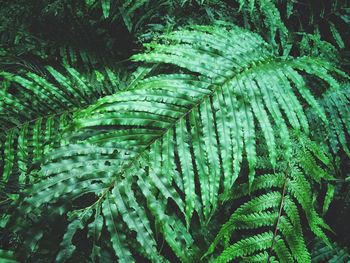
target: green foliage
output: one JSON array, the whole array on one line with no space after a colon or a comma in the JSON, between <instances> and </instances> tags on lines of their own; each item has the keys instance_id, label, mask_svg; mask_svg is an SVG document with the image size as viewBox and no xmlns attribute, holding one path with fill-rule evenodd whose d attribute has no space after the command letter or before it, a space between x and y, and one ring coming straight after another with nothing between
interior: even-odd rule
<instances>
[{"instance_id":1,"label":"green foliage","mask_svg":"<svg viewBox=\"0 0 350 263\"><path fill-rule=\"evenodd\" d=\"M320 103L325 110L327 117L331 122L322 129L326 129L320 132L315 131L318 136L322 136L322 134L328 134L329 138L329 142L332 149L334 153L338 153L340 146L346 154L350 157L350 152L348 148L347 136L349 136L350 126L350 122L349 118L350 114L349 99L350 99L349 94L350 88L348 83L344 83L340 89L334 90L330 90L324 93L322 99L320 99ZM313 118L312 113L310 113L310 117Z\"/></svg>"},{"instance_id":2,"label":"green foliage","mask_svg":"<svg viewBox=\"0 0 350 263\"><path fill-rule=\"evenodd\" d=\"M16 263L17 261L15 259L13 252L9 251L6 251L1 249L0 252L0 258L1 262L8 263Z\"/></svg>"},{"instance_id":3,"label":"green foliage","mask_svg":"<svg viewBox=\"0 0 350 263\"><path fill-rule=\"evenodd\" d=\"M222 227L204 257L214 252L220 241L224 241L224 251L215 258L215 262L229 262L234 259L241 258L250 262L256 260L255 252L260 252L258 261L277 260L277 262L311 262L310 254L307 249L302 230L301 219L299 210L305 214L311 231L325 243L331 246L323 230L330 230L316 210L311 192L313 182L320 182L320 171L327 176L321 179L328 181L332 179L319 164L330 165L326 152L311 141L302 136L302 142L293 141L294 148L291 160L284 164L282 159L279 166L273 174L263 174L256 178L255 184L250 191L247 183L242 185L233 192L230 199L238 199L249 194L249 200L238 207L233 213L230 218ZM240 240L236 238L238 230L243 233L239 235L245 238ZM271 231L260 233L260 228L266 231L267 226ZM231 239L236 240L231 245ZM306 155L310 157L305 159ZM273 251L275 256L271 255Z\"/></svg>"},{"instance_id":4,"label":"green foliage","mask_svg":"<svg viewBox=\"0 0 350 263\"><path fill-rule=\"evenodd\" d=\"M52 149L55 143L55 139L65 127L73 112L95 101L100 97L105 95L114 93L118 88L119 83L116 76L112 73L111 78L106 86L99 84L99 82L87 82L74 68L66 67L66 77L52 67L47 67L47 76L41 76L32 72L28 72L23 76L2 71L0 75L2 79L1 99L1 114L0 125L2 132L2 138L5 160L2 181L7 182L12 173L16 174L21 173L23 178L19 178L19 183L23 184L25 181L25 176L32 168L28 166L31 162L33 166L41 157ZM12 168L17 169L12 172ZM13 150L17 147L17 151Z\"/></svg>"},{"instance_id":5,"label":"green foliage","mask_svg":"<svg viewBox=\"0 0 350 263\"><path fill-rule=\"evenodd\" d=\"M224 130L230 130L226 133L237 134L236 141L231 147L237 156L235 166L238 167L242 158L243 148L245 148L251 172L251 184L253 179L256 160L255 145L254 116L263 132L267 144L271 162L275 165L275 135L273 131L271 121L280 129L279 135L283 140L287 149L286 156L288 156L288 148L290 143L286 120L282 116L282 111L293 128L308 131L308 123L301 104L292 87L305 99L322 120L326 122L326 115L310 91L306 89L304 80L297 70L315 75L329 83L332 88L339 89L338 85L327 72L333 69L331 65L324 61L305 57L297 59L291 58L281 58L274 56L262 39L255 35L247 36L247 32L234 27L229 30L221 29L224 25L212 27L198 26L191 30L175 32L162 37L162 41L173 41L177 44L172 45L153 43L145 45L151 50L143 55L135 55L134 59L149 62L157 62L170 63L210 78L210 82L219 87L224 98L230 97L231 106L227 105L230 109L233 128L223 123ZM282 99L279 94L287 93L288 100ZM213 70L210 66L210 62L219 66ZM234 43L240 43L234 50ZM220 100L214 95L213 100ZM292 110L287 104L293 105ZM191 55L187 51L191 49ZM218 114L217 119L222 118Z\"/></svg>"},{"instance_id":6,"label":"green foliage","mask_svg":"<svg viewBox=\"0 0 350 263\"><path fill-rule=\"evenodd\" d=\"M133 28L133 23L136 19L135 18L137 10L150 1L146 0L126 1L116 1L104 0L98 1L92 0L86 0L86 5L90 8L96 7L100 5L104 19L110 18L111 19L117 19L120 15L123 20L125 25L130 32Z\"/></svg>"},{"instance_id":7,"label":"green foliage","mask_svg":"<svg viewBox=\"0 0 350 263\"><path fill-rule=\"evenodd\" d=\"M290 1L245 0L233 1L212 0L208 1L125 1L97 0L65 1L49 0L36 2L16 0L0 3L0 197L0 262L115 262L312 262L348 260L349 240L345 233L350 201L348 184L350 109L347 58L348 43L344 26L349 25L347 1L321 5ZM14 16L4 16L5 12L12 12ZM305 20L304 14L313 14Z\"/></svg>"},{"instance_id":8,"label":"green foliage","mask_svg":"<svg viewBox=\"0 0 350 263\"><path fill-rule=\"evenodd\" d=\"M350 20L349 19L350 12L349 7L349 0L339 1L322 2L318 5L315 5L313 1L300 1L293 4L289 12L291 20L298 18L302 27L300 29L308 30L310 33L314 33L318 35L322 35L328 40L340 49L345 49L345 44L344 40L349 36L348 31L343 29L349 25ZM305 7L302 9L297 9L301 4ZM303 11L304 13L300 12Z\"/></svg>"},{"instance_id":9,"label":"green foliage","mask_svg":"<svg viewBox=\"0 0 350 263\"><path fill-rule=\"evenodd\" d=\"M331 263L340 262L348 262L350 259L350 255L348 249L340 247L336 244L332 244L334 245L332 247L326 246L321 242L317 240L315 240L312 245L313 247L312 262L324 262L326 261Z\"/></svg>"},{"instance_id":10,"label":"green foliage","mask_svg":"<svg viewBox=\"0 0 350 263\"><path fill-rule=\"evenodd\" d=\"M281 18L281 14L276 5L276 1L262 0L254 1L256 0L239 0L239 9L243 14L246 19L249 18L248 26L250 23L260 32L268 31L267 38L270 43L276 44L276 39L278 33L280 37L282 45L287 44L288 31L286 27Z\"/></svg>"}]
</instances>

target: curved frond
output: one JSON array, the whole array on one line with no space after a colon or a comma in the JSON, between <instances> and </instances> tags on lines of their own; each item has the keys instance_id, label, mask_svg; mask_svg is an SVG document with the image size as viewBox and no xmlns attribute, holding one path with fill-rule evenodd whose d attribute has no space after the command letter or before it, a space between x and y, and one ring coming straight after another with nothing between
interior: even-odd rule
<instances>
[{"instance_id":1,"label":"curved frond","mask_svg":"<svg viewBox=\"0 0 350 263\"><path fill-rule=\"evenodd\" d=\"M232 199L238 199L249 194L253 195L235 210L228 221L222 227L203 258L215 253L220 243L224 243L223 251L216 257L215 262L229 262L234 259L245 260L250 257L253 263L259 258L264 262L276 259L280 262L311 262L311 257L305 242L301 222L300 209L304 213L308 220L312 232L330 246L330 244L323 230L330 230L318 214L313 200L311 187L314 182L320 183L319 175L316 167L320 168L325 158L326 152L309 140L305 140L298 143L293 143L293 161L286 162L284 168L276 174L259 175L249 193L249 183L241 184L232 194ZM310 169L310 165L295 156L309 150L315 157L314 169ZM323 180L331 179L331 176L324 176ZM246 238L237 240L238 235ZM270 232L260 232L270 228ZM262 237L266 238L261 245Z\"/></svg>"},{"instance_id":2,"label":"curved frond","mask_svg":"<svg viewBox=\"0 0 350 263\"><path fill-rule=\"evenodd\" d=\"M16 218L19 225L28 223L25 215L35 214L41 219L47 206L62 214L77 212L76 204L83 198L88 198L92 204L88 206L78 207L90 214L89 210L103 210L99 213L104 219L103 229L107 229L111 239L109 246L113 248L115 256L122 261L135 260L132 251L136 251L143 257L156 262L169 260L159 253L158 231L176 256L185 262L198 259L198 248L194 241L195 235L191 230L192 224L207 225L218 207L221 195L227 198L243 167L243 162L247 161L249 173L246 192L254 192L257 161L257 139L261 132L272 170L278 168L278 155L289 159L293 154L291 133L288 127L308 133L309 125L304 109L306 104L313 108L323 122L327 123L324 111L304 82L303 74L313 75L324 80L335 89L338 83L329 75L337 71L332 65L318 59L302 57L298 59L276 57L267 44L257 35L231 25L221 26L197 26L162 36L159 42L147 44L149 51L144 54L134 56L134 60L152 63L169 64L163 70L182 73L158 74L139 81L131 88L100 99L86 109L74 112L72 123L66 129L64 146L45 155L45 161L38 174L42 179L27 191L21 209L22 216ZM234 258L271 248L277 257L290 261L299 251L307 260L302 233L294 233L290 228L299 222L294 212L290 217L284 216L280 224L282 228L279 235L272 234L274 242L246 252L246 247L262 238L271 237L270 232L257 237L248 238L232 248ZM311 173L314 158L310 158L294 167L293 172L288 172L288 194L291 200L297 200L303 209L313 232L327 241L323 229L328 227L317 214L310 196L306 196L311 187L303 172ZM262 226L259 221L265 219L265 226L272 226L275 213L271 213L266 209L276 209L285 197L278 192L271 192L277 196L264 196L242 206L240 210L245 211L242 222L242 230ZM80 103L91 98L83 97L91 91L79 78L73 70L68 71L76 81L76 86L71 86L63 75L50 69L57 81L70 92L80 86L77 98ZM73 233L82 227L82 219L72 219L62 242L69 245ZM134 233L138 246L124 238L127 233ZM35 239L28 241L28 248L41 239L40 235L32 235ZM261 182L260 186L279 185L280 181ZM281 141L282 152L277 152L276 140ZM92 259L99 249L93 244ZM60 254L69 256L70 252L58 252L58 259ZM326 179L327 175L319 175L320 179ZM266 198L272 206L266 207ZM284 178L282 185L287 185Z\"/></svg>"}]
</instances>

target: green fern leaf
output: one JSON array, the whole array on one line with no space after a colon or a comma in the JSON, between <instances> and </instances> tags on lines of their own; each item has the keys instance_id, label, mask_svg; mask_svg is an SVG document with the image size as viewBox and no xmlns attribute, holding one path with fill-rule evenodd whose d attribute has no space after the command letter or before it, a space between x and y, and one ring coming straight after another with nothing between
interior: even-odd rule
<instances>
[{"instance_id":1,"label":"green fern leaf","mask_svg":"<svg viewBox=\"0 0 350 263\"><path fill-rule=\"evenodd\" d=\"M225 262L229 262L238 257L244 256L256 252L269 248L271 245L271 241L273 236L273 232L267 232L265 233L259 234L255 236L244 239L234 244L223 251L223 252L214 262L218 263Z\"/></svg>"},{"instance_id":2,"label":"green fern leaf","mask_svg":"<svg viewBox=\"0 0 350 263\"><path fill-rule=\"evenodd\" d=\"M106 221L106 226L111 236L111 240L113 247L114 250L120 262L134 262L134 261L130 252L125 246L125 241L126 237L123 233L119 233L120 227L117 227L117 223L116 220L118 213L116 204L111 202L109 195L109 193L107 193L107 197L102 204L102 209L104 217Z\"/></svg>"},{"instance_id":3,"label":"green fern leaf","mask_svg":"<svg viewBox=\"0 0 350 263\"><path fill-rule=\"evenodd\" d=\"M75 214L75 213L69 215L71 221L63 237L63 239L60 245L61 249L56 258L57 263L58 262L63 262L70 258L73 253L75 249L75 245L72 244L72 241L73 237L77 230L82 229L83 229L87 221L91 216L92 215L91 210L87 210L79 214L79 213Z\"/></svg>"},{"instance_id":4,"label":"green fern leaf","mask_svg":"<svg viewBox=\"0 0 350 263\"><path fill-rule=\"evenodd\" d=\"M130 186L126 180L125 180L113 188L111 195L124 221L130 229L136 232L137 236L136 238L150 260L158 262L163 262L164 260L157 252L156 243L153 238L153 234L150 228L149 222L146 215L144 211L137 203L132 193ZM124 202L124 200L128 200L128 203Z\"/></svg>"},{"instance_id":5,"label":"green fern leaf","mask_svg":"<svg viewBox=\"0 0 350 263\"><path fill-rule=\"evenodd\" d=\"M291 226L299 228L298 214L290 203L286 219L280 216L286 195L300 204L314 233L326 241L324 230L328 227L318 215L310 197L311 187L305 175L319 170L310 168L317 166L310 156L307 163L278 164L280 158L290 158L296 151L292 146L291 129L308 132L309 124L304 111L304 99L326 124L325 115L311 91L307 89L300 70L324 80L334 89L340 84L330 74L339 73L332 65L318 59L308 58L277 57L262 38L255 34L228 24L224 26L195 26L160 37L159 43L146 44L149 49L145 54L133 56L134 60L147 62L169 64L163 67L166 72L186 72L162 74L131 82L131 88L104 97L93 103L100 95L89 96L94 92L83 77L73 69L67 67L68 77L48 66L48 70L59 85L54 90L73 106L80 107L92 103L87 109L74 111L72 123L64 129L60 148L50 151L51 146L41 148L45 137L50 138L54 127L52 119L39 117L34 127L34 159L44 161L39 172L32 172L42 179L27 190L20 213L24 219L26 214L35 213L42 218L45 208L56 209L61 216L70 210L77 211L72 204L92 193L93 204L81 209L89 211L95 210L102 204L102 216L104 220L101 227L101 217L96 214L94 228L107 230L111 239L107 246L112 247L117 258L122 262L135 262L132 251L152 261L166 261L158 250L158 230L179 259L185 261L196 260L198 252L191 227L199 217L199 224L208 223L218 207L220 194L226 199L246 162L248 166L248 182L244 184L245 189L239 189L237 196L272 187L283 188L282 194L276 190L254 197L237 209L207 253L211 253L222 238L230 242L230 234L234 229L245 230L272 226L280 218L282 229L277 234L270 231L243 239L225 249L218 262L249 256L270 248L280 261L291 262L298 252L308 261L301 229L296 233L291 233ZM258 152L260 138L264 139L270 165L277 171L274 179L271 175L262 176L257 172ZM63 240L70 241L76 230L86 226L73 222ZM126 240L126 233L136 233L137 245ZM29 238L28 245L36 244L43 234L39 231L35 238ZM34 90L31 84L20 79L7 76ZM100 248L93 244L93 259ZM156 228L151 227L151 219L155 222ZM316 176L312 173L310 181ZM42 102L44 97L38 95Z\"/></svg>"},{"instance_id":6,"label":"green fern leaf","mask_svg":"<svg viewBox=\"0 0 350 263\"><path fill-rule=\"evenodd\" d=\"M11 251L0 249L0 260L4 263L16 263L18 262L15 258L13 251Z\"/></svg>"},{"instance_id":7,"label":"green fern leaf","mask_svg":"<svg viewBox=\"0 0 350 263\"><path fill-rule=\"evenodd\" d=\"M345 48L345 45L343 40L340 34L335 26L332 22L329 23L331 34L332 32L333 37L335 40L339 48L341 49Z\"/></svg>"},{"instance_id":8,"label":"green fern leaf","mask_svg":"<svg viewBox=\"0 0 350 263\"><path fill-rule=\"evenodd\" d=\"M108 18L109 17L110 9L110 0L101 0L101 4L104 18Z\"/></svg>"}]
</instances>

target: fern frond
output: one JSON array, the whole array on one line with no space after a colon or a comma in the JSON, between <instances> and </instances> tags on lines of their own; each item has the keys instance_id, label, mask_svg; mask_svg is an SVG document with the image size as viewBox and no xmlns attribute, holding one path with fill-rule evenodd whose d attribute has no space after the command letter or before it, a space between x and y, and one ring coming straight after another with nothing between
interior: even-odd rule
<instances>
[{"instance_id":1,"label":"fern frond","mask_svg":"<svg viewBox=\"0 0 350 263\"><path fill-rule=\"evenodd\" d=\"M121 81L110 69L105 68L105 73L109 81L101 81L97 83L90 79L88 80L80 73L72 67L67 66L65 76L63 74L51 67L47 67L47 74L52 75L42 76L32 72L28 72L23 76L7 72L0 72L2 80L3 87L0 91L2 95L0 102L1 111L0 120L1 132L0 130L1 149L4 151L3 170L2 182L7 182L11 174L19 176L19 184L25 184L25 175L31 171L36 163L51 149L65 144L65 139L61 138L59 135L66 127L72 116L72 113L106 95L114 93L125 85ZM142 74L136 77L131 76L130 80L125 80L125 82L130 82L130 88L146 75L149 73L150 69L144 69Z\"/></svg>"},{"instance_id":2,"label":"fern frond","mask_svg":"<svg viewBox=\"0 0 350 263\"><path fill-rule=\"evenodd\" d=\"M312 262L318 263L319 262L324 262L326 261L331 263L342 262L347 262L350 258L350 254L347 248L342 247L337 244L333 244L333 246L332 247L325 245L322 241L318 240L314 240L311 245L312 249Z\"/></svg>"},{"instance_id":3,"label":"fern frond","mask_svg":"<svg viewBox=\"0 0 350 263\"><path fill-rule=\"evenodd\" d=\"M259 32L263 33L266 28L268 33L267 37L268 41L273 44L276 44L276 35L279 34L283 46L287 44L288 30L285 25L283 21L279 10L276 1L260 0L239 0L239 11L243 13L243 15L249 17L250 22L253 26L257 28ZM263 22L264 28L260 23ZM258 18L259 16L264 18Z\"/></svg>"},{"instance_id":4,"label":"fern frond","mask_svg":"<svg viewBox=\"0 0 350 263\"><path fill-rule=\"evenodd\" d=\"M243 160L247 160L249 173L246 191L253 192L256 173L258 128L262 133L271 166L277 167L277 156L288 157L292 155L290 126L298 130L309 131L302 97L326 123L324 112L301 78L300 70L324 80L332 87L339 84L329 75L337 70L331 65L317 59L309 58L292 59L276 57L265 42L257 35L231 25L223 26L197 26L162 36L159 43L148 44L149 52L135 56L134 60L153 63L172 64L173 68L166 65L167 72L181 69L181 73L171 73L152 76L140 81L133 87L102 98L87 108L74 113L72 124L66 130L67 144L45 155L45 161L38 173L42 180L29 189L21 207L21 216L16 218L19 224L26 224L26 214L35 213L41 219L47 206L65 215L68 211L76 211L74 204L80 199L90 196L92 204L81 209L92 210L101 202L104 224L112 238L110 244L119 260L132 260L131 248L135 248L125 238L126 233L135 232L139 247L135 249L145 258L155 261L163 261L162 255L157 252L158 242L155 229L150 226L150 222L155 222L166 242L179 259L186 261L198 259L198 251L191 228L197 215L201 226L208 224L219 204L219 194L228 195L241 170ZM296 238L288 227L298 220L283 221L285 228L277 235L270 232L250 238L232 247L226 254L233 253L232 257L238 257L272 247L278 257L289 261L295 252L304 248L301 234ZM246 213L240 223L242 229L259 227L262 218L271 226L273 213L265 210L278 207L284 195L273 190L274 198L268 195L252 200L238 210ZM309 182L296 166L288 181L288 195L299 202L303 209L310 209L307 216L314 232L324 238L323 230L326 226L315 211L311 198L299 191L298 187L309 190ZM89 87L78 81L80 89L77 98L82 104L86 98L82 95L90 92ZM69 82L61 74L54 72L56 80L68 89ZM274 241L251 247L249 245L272 236ZM280 185L279 180L261 183L260 187ZM281 153L277 153L276 138L283 140ZM73 78L77 78L75 72L69 71ZM37 239L28 243L40 240L41 236L36 235ZM287 244L283 238L283 233L287 236Z\"/></svg>"},{"instance_id":5,"label":"fern frond","mask_svg":"<svg viewBox=\"0 0 350 263\"><path fill-rule=\"evenodd\" d=\"M329 124L317 133L315 133L319 136L323 136L320 134L322 131L322 134L327 133L329 143L334 153L337 153L341 147L346 154L350 157L350 151L348 147L348 143L347 138L349 136L350 120L349 118L350 114L350 102L349 93L350 89L348 83L344 83L339 89L326 91L319 103L324 107L324 108L328 118L330 120ZM310 116L313 120L313 116L311 113Z\"/></svg>"},{"instance_id":6,"label":"fern frond","mask_svg":"<svg viewBox=\"0 0 350 263\"><path fill-rule=\"evenodd\" d=\"M251 121L255 117L265 133L265 139L268 143L271 160L273 164L276 154L274 147L274 135L271 128L272 121L280 127L280 136L289 144L288 132L281 111L285 113L290 124L295 128L301 128L307 131L308 127L307 119L291 85L293 84L302 97L317 111L322 119L326 121L324 110L318 104L314 97L306 88L302 78L295 69L302 70L322 78L332 86L338 86L332 77L327 77L327 71L331 69L330 65L317 59L307 58L294 59L284 61L276 59L261 38L254 36L246 37L248 33L243 30L233 27L228 30L215 27L196 26L193 30L188 30L176 32L163 36L164 44L149 44L145 46L151 50L145 54L134 56L134 59L149 62L160 62L173 64L199 74L209 76L216 85L221 86L225 98L233 97L229 101L235 102L240 100L242 106L228 106L235 119L240 120L242 126L238 129L243 130L243 136L251 171L251 178L253 178L253 172L256 161L255 152L255 135L254 131L255 123ZM242 36L246 36L245 44L237 44L237 48L233 48ZM205 66L210 64L218 65L214 70ZM230 95L226 93L232 86L232 91ZM250 68L244 72L242 66ZM165 44L169 41L174 41L174 44ZM191 54L187 53L191 46ZM292 109L286 105L294 105ZM241 159L239 151L237 159ZM313 62L311 70L309 66ZM280 94L288 94L286 97ZM281 85L284 87L282 92Z\"/></svg>"},{"instance_id":7,"label":"fern frond","mask_svg":"<svg viewBox=\"0 0 350 263\"><path fill-rule=\"evenodd\" d=\"M203 257L207 256L215 252L221 242L225 241L224 250L217 257L217 262L228 262L236 258L243 261L250 259L254 262L264 262L276 259L280 262L311 262L311 257L305 242L299 209L299 204L308 221L310 229L317 236L330 245L329 241L324 231L330 230L318 213L312 195L311 196L313 184L333 178L327 174L321 178L318 173L322 165L329 164L328 154L323 147L318 145L303 135L299 134L300 141L293 142L292 160L274 174L264 174L257 177L249 192L249 183L243 183L232 192L231 201L250 195L249 200L240 205L232 214L230 218L222 227ZM251 243L250 250L238 250L242 242L259 238L260 229L265 230L271 228L272 231L266 246L262 248L257 244ZM313 154L313 162L309 164L297 156L302 156L308 153ZM237 236L251 236L245 239L236 241ZM232 240L236 243L228 247L227 243ZM253 255L259 250L259 254Z\"/></svg>"},{"instance_id":8,"label":"fern frond","mask_svg":"<svg viewBox=\"0 0 350 263\"><path fill-rule=\"evenodd\" d=\"M110 0L86 0L85 2L89 8L93 9L99 6L102 11L103 17L105 19L115 20L119 17L121 17L125 25L130 33L134 28L135 24L137 24L139 17L137 20L137 11L142 7L150 3L150 1L146 0L118 1L118 3Z\"/></svg>"},{"instance_id":9,"label":"fern frond","mask_svg":"<svg viewBox=\"0 0 350 263\"><path fill-rule=\"evenodd\" d=\"M39 164L47 153L53 149L66 144L67 140L61 136L72 116L73 112L97 100L98 97L113 93L118 89L117 84L118 80L114 79L114 86L110 85L108 89L103 89L97 85L93 86L75 69L67 66L64 75L51 67L47 67L46 77L27 71L24 75L1 71L0 75L2 82L0 105L1 112L0 119L0 150L3 151L0 185L1 191L5 194L0 199L15 202L22 190L40 180L36 172L39 168ZM6 207L2 207L3 212L3 219L7 218Z\"/></svg>"},{"instance_id":10,"label":"fern frond","mask_svg":"<svg viewBox=\"0 0 350 263\"><path fill-rule=\"evenodd\" d=\"M247 255L252 254L255 252L259 252L268 248L271 246L271 241L273 236L273 232L267 232L265 233L259 234L255 236L244 239L232 245L224 250L223 253L213 262L219 263L223 262L224 263L229 262L239 257L241 257Z\"/></svg>"},{"instance_id":11,"label":"fern frond","mask_svg":"<svg viewBox=\"0 0 350 263\"><path fill-rule=\"evenodd\" d=\"M220 240L225 236L232 236L234 232L240 229L258 229L264 227L276 228L275 233L271 233L265 242L267 245L263 248L257 247L257 244L251 244L251 250L247 250L239 254L235 254L233 251L225 249L216 260L226 259L221 262L229 262L230 259L237 257L245 257L252 256L252 253L259 251L270 249L270 251L265 251L269 254L268 258L272 257L271 252L274 251L279 261L284 262L294 262L295 259L298 262L310 262L310 256L306 248L300 225L300 220L295 203L289 197L288 189L287 191L287 195L283 196L278 192L276 192L276 200L269 200L268 206L265 209L269 207L274 208L274 212L259 212L260 210L259 206L251 208L254 210L248 211L244 211L245 206L254 200L262 200L263 196L259 196L243 205L235 211L228 222L224 224L219 233L205 255L203 256L213 253ZM277 208L283 209L278 213ZM287 189L290 183L288 180L287 185ZM281 215L282 210L286 215ZM233 245L234 248L240 241ZM251 217L257 220L253 222ZM240 210L244 212L241 215ZM252 238L256 238L255 234ZM279 234L276 233L278 229Z\"/></svg>"}]
</instances>

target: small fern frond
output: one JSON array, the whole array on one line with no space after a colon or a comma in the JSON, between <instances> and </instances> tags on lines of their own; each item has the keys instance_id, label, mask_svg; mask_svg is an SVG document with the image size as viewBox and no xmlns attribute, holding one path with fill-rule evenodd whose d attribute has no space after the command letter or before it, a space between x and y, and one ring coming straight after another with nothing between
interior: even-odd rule
<instances>
[{"instance_id":1,"label":"small fern frond","mask_svg":"<svg viewBox=\"0 0 350 263\"><path fill-rule=\"evenodd\" d=\"M350 127L350 99L349 95L350 90L350 86L348 83L344 83L339 89L326 91L319 103L322 105L325 110L328 119L330 120L329 125L324 126L320 125L322 129L319 129L315 136L323 136L323 134L327 134L329 143L334 153L336 153L342 148L345 153L350 157L350 151L348 147L348 139ZM313 119L312 113L310 112L311 119Z\"/></svg>"},{"instance_id":2,"label":"small fern frond","mask_svg":"<svg viewBox=\"0 0 350 263\"><path fill-rule=\"evenodd\" d=\"M276 38L277 34L280 36L283 47L287 44L288 30L285 25L283 21L279 10L276 4L276 1L264 0L257 0L259 1L251 0L239 0L239 11L243 13L244 16L248 17L252 25L258 29L258 33L259 32L263 33L267 28L268 35L267 36L268 42L276 45ZM264 27L260 24L262 20Z\"/></svg>"},{"instance_id":3,"label":"small fern frond","mask_svg":"<svg viewBox=\"0 0 350 263\"><path fill-rule=\"evenodd\" d=\"M243 257L252 256L256 251L260 251L270 249L270 251L266 251L271 258L271 252L274 251L277 258L283 262L294 262L295 259L298 262L310 262L310 256L306 248L300 225L300 219L294 202L289 196L288 191L286 196L282 196L279 192L274 192L278 197L272 204L268 205L274 209L273 212L254 212L261 210L258 208L249 214L245 213L242 215L238 212L242 207L242 206L234 212L229 221L221 229L218 235L210 247L207 253L205 256L214 252L216 247L221 239L225 236L231 237L236 230L249 229L253 229L255 230L264 227L275 228L275 233L268 236L268 240L265 240L265 247L261 248L256 244L251 244L251 250L247 250L238 255L229 250L225 249L219 256L217 259L218 262L228 262L234 257ZM257 219L256 223L252 223L250 217ZM233 247L237 246L242 241L239 241L231 246ZM278 213L277 207L284 210L282 210ZM282 211L287 215L280 215ZM252 238L257 237L254 234ZM278 229L279 234L276 233ZM262 197L256 197L259 199Z\"/></svg>"},{"instance_id":4,"label":"small fern frond","mask_svg":"<svg viewBox=\"0 0 350 263\"><path fill-rule=\"evenodd\" d=\"M281 262L311 262L311 258L305 243L299 210L305 214L312 232L330 246L330 243L324 231L330 230L318 213L312 195L312 186L314 182L318 183L333 178L327 174L321 178L318 174L322 164L328 164L327 151L299 133L300 142L293 142L293 158L279 173L258 175L249 192L249 183L244 183L234 189L231 196L231 202L240 198L251 195L250 199L239 206L233 213L228 221L222 227L203 257L207 257L215 252L220 243L224 240L224 250L216 257L216 262L229 262L234 259L245 260L256 257L262 257L264 261L277 260ZM251 243L249 249L243 250L241 242L252 241L260 238L260 230L271 229L269 239L262 248L259 244ZM313 154L311 164L307 164L299 157L308 153ZM241 241L235 238L237 232L242 236L252 236ZM233 245L226 244L233 240ZM261 253L255 255L256 251Z\"/></svg>"},{"instance_id":5,"label":"small fern frond","mask_svg":"<svg viewBox=\"0 0 350 263\"><path fill-rule=\"evenodd\" d=\"M80 212L75 212L68 214L68 219L70 222L68 226L67 230L64 235L63 239L60 245L60 251L56 258L56 262L64 262L68 259L69 259L75 249L75 245L73 245L72 240L75 234L79 229L83 229L85 225L91 216L92 215L92 211L90 210Z\"/></svg>"},{"instance_id":6,"label":"small fern frond","mask_svg":"<svg viewBox=\"0 0 350 263\"><path fill-rule=\"evenodd\" d=\"M142 7L143 7L151 2L147 0L119 1L118 3L114 1L108 0L86 0L87 6L91 9L98 7L102 10L102 14L104 19L115 20L121 17L125 25L129 32L133 32L132 31L140 18L137 15L137 11Z\"/></svg>"},{"instance_id":7,"label":"small fern frond","mask_svg":"<svg viewBox=\"0 0 350 263\"><path fill-rule=\"evenodd\" d=\"M342 262L348 262L350 259L350 254L348 249L344 247L339 246L339 244L334 244L333 243L331 247L326 245L321 241L316 239L312 242L311 246L312 250L312 262L318 263L321 262L327 262L331 263Z\"/></svg>"}]
</instances>

